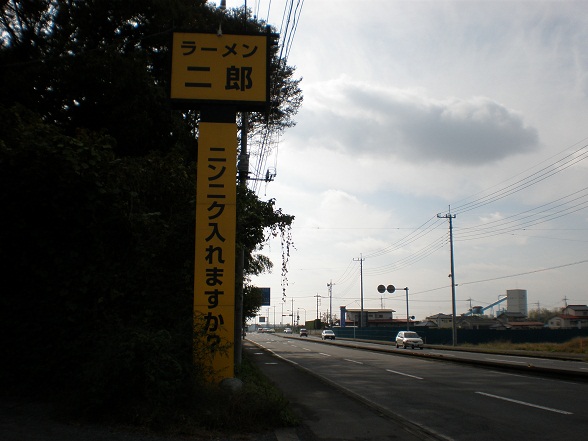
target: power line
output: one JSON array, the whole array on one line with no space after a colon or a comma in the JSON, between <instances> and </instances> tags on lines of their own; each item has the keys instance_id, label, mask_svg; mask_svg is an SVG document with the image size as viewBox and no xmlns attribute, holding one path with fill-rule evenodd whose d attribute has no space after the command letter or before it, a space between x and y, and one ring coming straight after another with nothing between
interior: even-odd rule
<instances>
[{"instance_id":1,"label":"power line","mask_svg":"<svg viewBox=\"0 0 588 441\"><path fill-rule=\"evenodd\" d=\"M454 207L454 211L458 214L478 208L504 198L525 189L559 173L582 161L588 157L587 145L585 145L554 163L547 166L534 173L523 178L515 182L474 201L466 203L460 206Z\"/></svg>"}]
</instances>

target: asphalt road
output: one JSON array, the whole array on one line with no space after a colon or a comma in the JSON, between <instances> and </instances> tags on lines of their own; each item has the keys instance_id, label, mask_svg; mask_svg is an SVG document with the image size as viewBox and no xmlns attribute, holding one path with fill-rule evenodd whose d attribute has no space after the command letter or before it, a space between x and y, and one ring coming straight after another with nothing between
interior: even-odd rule
<instances>
[{"instance_id":1,"label":"asphalt road","mask_svg":"<svg viewBox=\"0 0 588 441\"><path fill-rule=\"evenodd\" d=\"M543 360L474 353L477 363L457 363L451 360L464 355L428 349L417 351L399 349L376 347L366 350L357 349L355 343L327 342L293 336L286 337L264 334L249 334L248 339L275 356L272 363L287 364L307 372L339 392L333 400L352 397L356 402L368 405L399 427L407 430L417 427L424 433L438 439L469 440L530 440L583 439L588 431L588 383L561 377L538 375L532 364L539 365ZM557 361L555 368L560 372L570 369L581 375L587 363ZM358 417L346 420L346 427L366 427L362 418ZM545 360L545 364L553 364L554 360ZM546 373L551 368L545 365Z\"/></svg>"}]
</instances>

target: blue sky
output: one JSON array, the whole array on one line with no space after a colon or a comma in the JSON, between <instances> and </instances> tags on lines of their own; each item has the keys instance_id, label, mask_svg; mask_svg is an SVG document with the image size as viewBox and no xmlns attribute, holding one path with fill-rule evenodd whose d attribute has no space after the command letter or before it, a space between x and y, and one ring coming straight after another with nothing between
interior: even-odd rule
<instances>
[{"instance_id":1,"label":"blue sky","mask_svg":"<svg viewBox=\"0 0 588 441\"><path fill-rule=\"evenodd\" d=\"M470 305L488 305L512 288L528 290L528 309L560 307L568 304L588 304L588 190L588 58L588 18L585 1L389 1L312 0L304 2L287 61L302 79L304 102L293 127L277 140L264 165L277 171L275 182L253 184L262 199L276 198L276 205L296 217L292 232L295 248L290 257L286 303L282 303L279 241L271 241L264 251L275 261L275 272L255 279L256 285L272 287L271 322L293 307L309 318L317 316L316 295L321 295L319 314L329 309L327 283L333 282L333 313L342 305L357 308L360 297L359 257L363 255L364 308L391 308L405 315L404 291L381 296L376 289L379 284L409 287L410 313L418 319L441 312L451 313L450 262L447 220L436 217L453 210L457 314L466 312ZM269 21L280 30L285 1L272 0ZM270 1L249 1L248 5L266 19ZM228 0L228 7L240 6L244 2ZM253 155L257 140L250 140Z\"/></svg>"}]
</instances>

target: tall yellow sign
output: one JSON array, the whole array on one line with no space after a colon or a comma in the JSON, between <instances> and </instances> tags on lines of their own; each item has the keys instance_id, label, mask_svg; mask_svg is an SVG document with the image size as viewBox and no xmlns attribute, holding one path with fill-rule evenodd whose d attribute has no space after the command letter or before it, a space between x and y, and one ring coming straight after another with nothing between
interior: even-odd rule
<instances>
[{"instance_id":1,"label":"tall yellow sign","mask_svg":"<svg viewBox=\"0 0 588 441\"><path fill-rule=\"evenodd\" d=\"M210 123L200 122L200 129L197 177L194 300L194 310L196 321L196 329L203 332L195 338L200 339L198 346L210 354L215 380L234 376L234 354L235 268L236 216L236 161L237 129L235 123Z\"/></svg>"},{"instance_id":2,"label":"tall yellow sign","mask_svg":"<svg viewBox=\"0 0 588 441\"><path fill-rule=\"evenodd\" d=\"M235 321L242 319L235 314L236 192L237 128L235 111L266 111L269 103L269 45L271 34L225 34L173 33L170 99L174 104L184 108L201 109L201 121L199 125L196 201L196 230L194 278L195 356L211 370L211 380L217 381L234 376L235 352Z\"/></svg>"}]
</instances>

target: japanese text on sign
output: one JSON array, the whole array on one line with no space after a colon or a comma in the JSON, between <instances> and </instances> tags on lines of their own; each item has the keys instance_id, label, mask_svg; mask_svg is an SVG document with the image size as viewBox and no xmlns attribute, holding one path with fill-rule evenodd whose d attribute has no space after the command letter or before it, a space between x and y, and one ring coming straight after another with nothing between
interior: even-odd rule
<instances>
[{"instance_id":1,"label":"japanese text on sign","mask_svg":"<svg viewBox=\"0 0 588 441\"><path fill-rule=\"evenodd\" d=\"M205 344L213 355L213 369L222 377L231 377L233 373L233 358L232 346L234 339L235 273L236 197L236 124L200 123L201 133L199 140L199 158L197 184L196 217L195 277L194 284L194 315L201 318L204 334Z\"/></svg>"},{"instance_id":2,"label":"japanese text on sign","mask_svg":"<svg viewBox=\"0 0 588 441\"><path fill-rule=\"evenodd\" d=\"M215 34L181 33L174 33L172 61L171 98L198 101L224 101L265 103L268 98L268 71L267 59L268 37L264 35L234 35L226 34L219 36Z\"/></svg>"}]
</instances>

